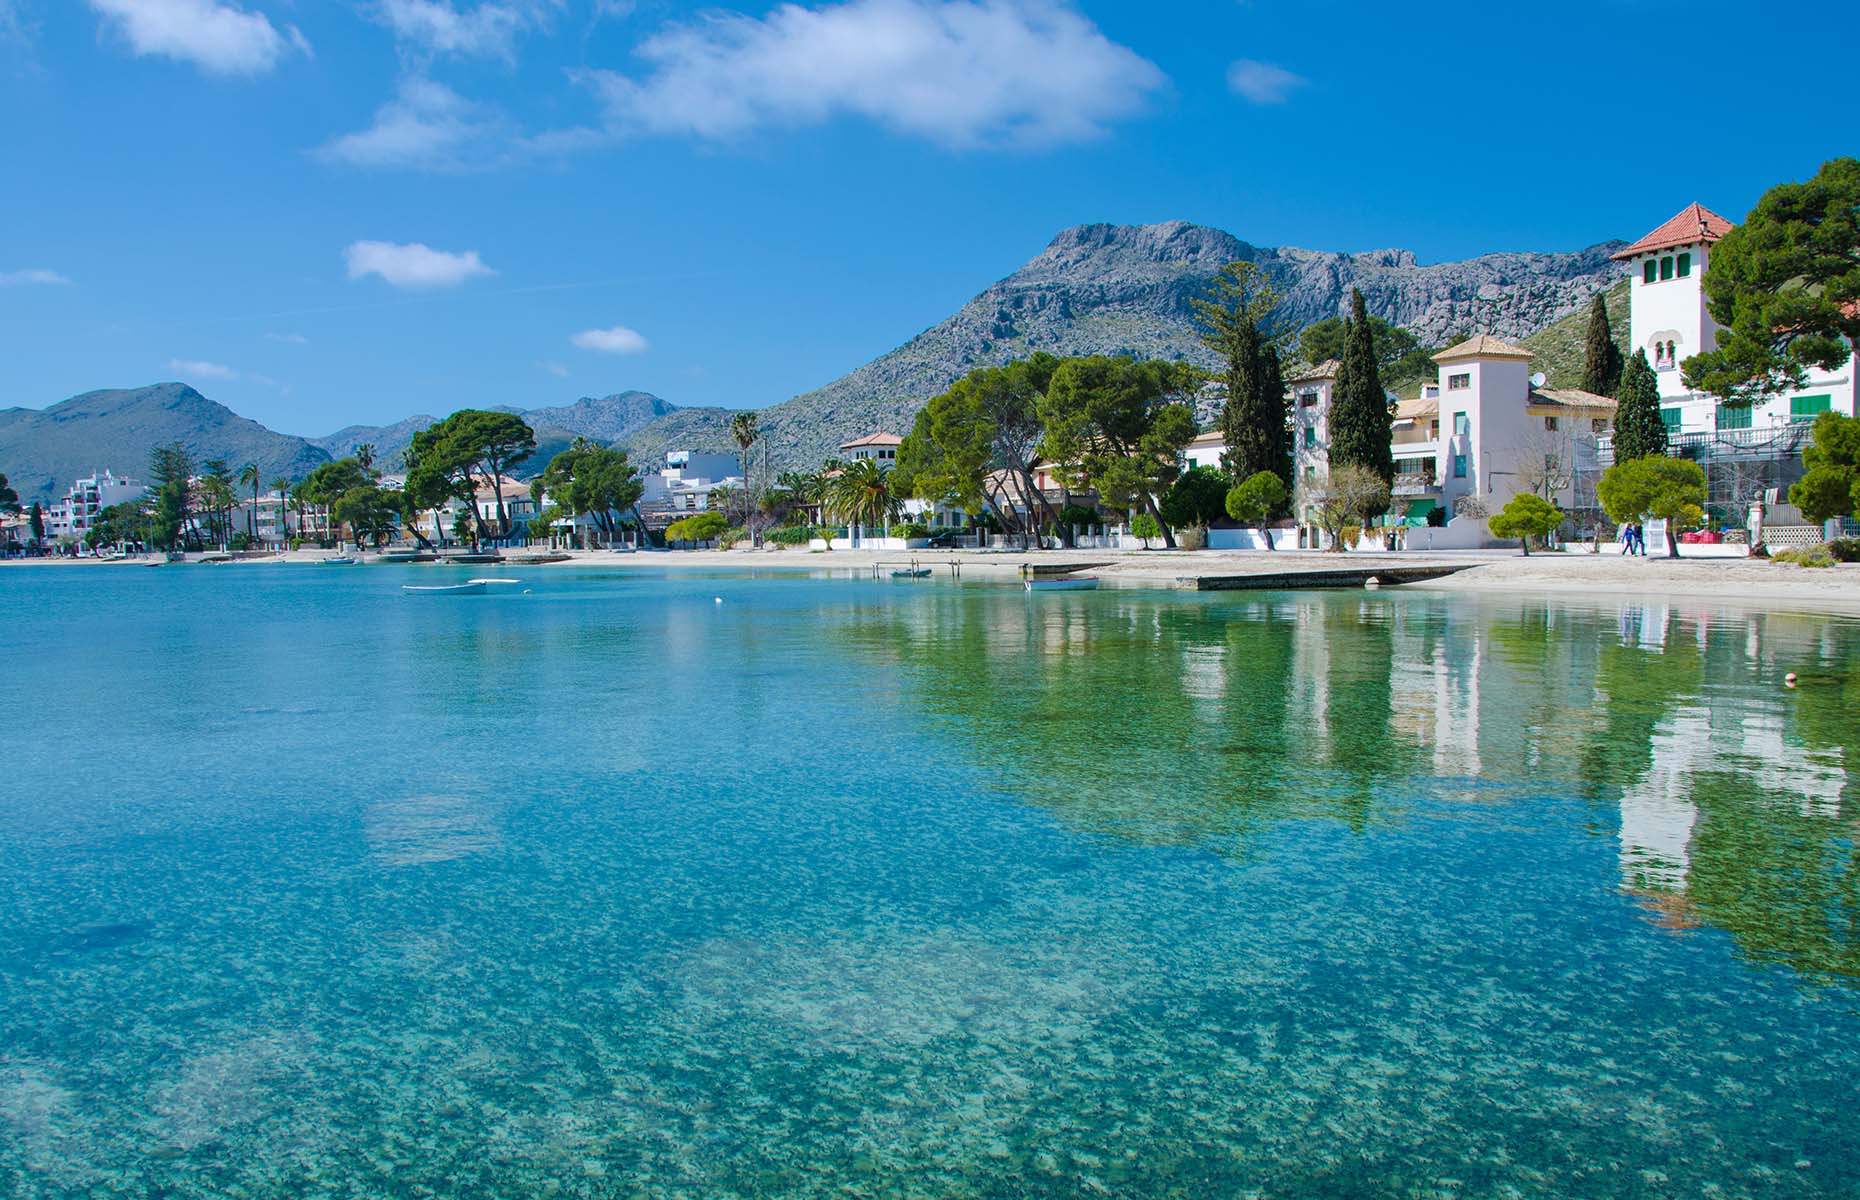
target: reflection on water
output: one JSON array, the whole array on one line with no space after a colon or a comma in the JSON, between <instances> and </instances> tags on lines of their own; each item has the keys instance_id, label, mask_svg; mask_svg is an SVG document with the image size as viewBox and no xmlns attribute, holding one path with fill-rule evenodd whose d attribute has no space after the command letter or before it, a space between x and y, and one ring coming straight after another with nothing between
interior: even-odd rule
<instances>
[{"instance_id":1,"label":"reflection on water","mask_svg":"<svg viewBox=\"0 0 1860 1200\"><path fill-rule=\"evenodd\" d=\"M397 570L278 570L0 573L15 619L0 624L0 708L16 714L0 832L0 1196L899 1197L903 1198L1860 1196L1860 1008L1853 787L1860 625L1683 601L1586 605L1400 593L1217 595L1112 591L1045 596L952 582L564 572L521 594L441 608L405 602ZM88 725L46 696L160 696Z\"/></svg>"},{"instance_id":2,"label":"reflection on water","mask_svg":"<svg viewBox=\"0 0 1860 1200\"><path fill-rule=\"evenodd\" d=\"M1838 621L1699 603L1622 602L1614 606L1429 604L1398 596L1247 599L1167 607L1115 594L1043 601L974 620L975 597L951 594L928 612L887 613L861 627L860 647L884 661L910 667L930 706L971 733L967 744L1018 793L1085 829L1151 845L1207 845L1240 854L1284 819L1332 819L1356 831L1403 818L1417 794L1469 803L1575 793L1612 812L1622 886L1672 929L1707 923L1732 934L1747 952L1818 978L1860 978L1860 915L1850 763L1860 744L1860 627ZM1799 688L1782 686L1788 671L1803 675Z\"/></svg>"}]
</instances>

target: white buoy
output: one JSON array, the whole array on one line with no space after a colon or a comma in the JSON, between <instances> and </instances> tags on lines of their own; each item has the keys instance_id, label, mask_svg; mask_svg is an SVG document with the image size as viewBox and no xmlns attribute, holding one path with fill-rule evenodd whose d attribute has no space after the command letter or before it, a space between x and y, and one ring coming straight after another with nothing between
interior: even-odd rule
<instances>
[{"instance_id":1,"label":"white buoy","mask_svg":"<svg viewBox=\"0 0 1860 1200\"><path fill-rule=\"evenodd\" d=\"M714 603L720 605L724 603L722 596L718 596L714 598Z\"/></svg>"}]
</instances>

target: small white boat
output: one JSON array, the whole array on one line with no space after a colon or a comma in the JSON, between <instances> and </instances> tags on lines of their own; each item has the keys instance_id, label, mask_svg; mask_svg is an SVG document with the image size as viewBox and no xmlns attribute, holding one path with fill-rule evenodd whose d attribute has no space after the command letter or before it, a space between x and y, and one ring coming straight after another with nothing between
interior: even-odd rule
<instances>
[{"instance_id":1,"label":"small white boat","mask_svg":"<svg viewBox=\"0 0 1860 1200\"><path fill-rule=\"evenodd\" d=\"M318 561L323 565L355 565L357 561L353 556L342 555L323 559Z\"/></svg>"},{"instance_id":2,"label":"small white boat","mask_svg":"<svg viewBox=\"0 0 1860 1200\"><path fill-rule=\"evenodd\" d=\"M477 594L485 591L485 581L471 581L466 583L451 585L402 585L403 592L412 594L443 595Z\"/></svg>"},{"instance_id":3,"label":"small white boat","mask_svg":"<svg viewBox=\"0 0 1860 1200\"><path fill-rule=\"evenodd\" d=\"M521 583L520 579L504 578L477 578L467 581L471 584L478 585L515 585Z\"/></svg>"},{"instance_id":4,"label":"small white boat","mask_svg":"<svg viewBox=\"0 0 1860 1200\"><path fill-rule=\"evenodd\" d=\"M1025 590L1029 592L1097 590L1100 582L1097 577L1087 576L1072 576L1070 577L1030 578L1024 581Z\"/></svg>"}]
</instances>

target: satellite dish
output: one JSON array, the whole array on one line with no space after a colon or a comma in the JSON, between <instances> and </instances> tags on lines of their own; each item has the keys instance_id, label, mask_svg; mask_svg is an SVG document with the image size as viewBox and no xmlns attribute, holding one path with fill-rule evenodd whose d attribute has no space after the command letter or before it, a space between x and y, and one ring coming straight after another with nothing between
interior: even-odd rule
<instances>
[{"instance_id":1,"label":"satellite dish","mask_svg":"<svg viewBox=\"0 0 1860 1200\"><path fill-rule=\"evenodd\" d=\"M1530 376L1529 380L1531 387L1541 389L1547 381L1546 375L1542 372L1535 372Z\"/></svg>"}]
</instances>

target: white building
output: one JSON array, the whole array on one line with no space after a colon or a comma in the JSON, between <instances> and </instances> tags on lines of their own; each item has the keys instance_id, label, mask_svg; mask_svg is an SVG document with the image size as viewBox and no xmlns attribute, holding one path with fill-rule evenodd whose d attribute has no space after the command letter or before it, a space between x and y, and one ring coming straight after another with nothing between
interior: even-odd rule
<instances>
[{"instance_id":1,"label":"white building","mask_svg":"<svg viewBox=\"0 0 1860 1200\"><path fill-rule=\"evenodd\" d=\"M119 504L140 500L147 492L146 485L132 479L115 477L110 471L78 479L65 497L55 501L43 510L47 540L53 540L68 537L81 539L104 509Z\"/></svg>"},{"instance_id":2,"label":"white building","mask_svg":"<svg viewBox=\"0 0 1860 1200\"><path fill-rule=\"evenodd\" d=\"M1810 421L1823 410L1855 415L1855 384L1852 357L1835 372L1812 369L1803 388L1785 392L1748 406L1725 406L1714 397L1687 388L1680 367L1688 357L1715 349L1720 327L1709 315L1702 286L1713 246L1734 227L1731 221L1695 203L1612 257L1626 265L1631 279L1631 348L1644 351L1656 374L1669 434L1729 434L1738 441L1738 431L1754 431L1745 440L1778 428Z\"/></svg>"}]
</instances>

